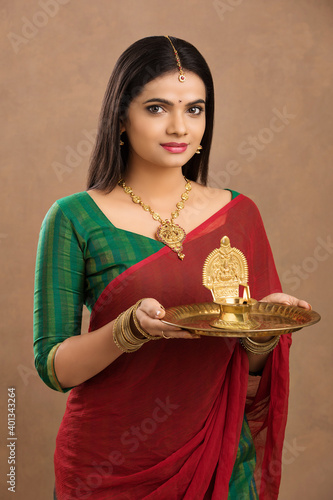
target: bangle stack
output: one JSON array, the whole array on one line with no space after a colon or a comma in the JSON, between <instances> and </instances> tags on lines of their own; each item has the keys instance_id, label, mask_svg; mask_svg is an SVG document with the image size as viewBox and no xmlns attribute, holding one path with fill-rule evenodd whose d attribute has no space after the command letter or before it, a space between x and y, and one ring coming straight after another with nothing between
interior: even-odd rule
<instances>
[{"instance_id":1,"label":"bangle stack","mask_svg":"<svg viewBox=\"0 0 333 500\"><path fill-rule=\"evenodd\" d=\"M144 344L150 340L147 338L140 338L134 335L131 329L131 316L133 312L134 306L133 306L127 310L119 315L116 319L114 323L113 330L113 339L118 348L125 352L129 353L137 351Z\"/></svg>"},{"instance_id":2,"label":"bangle stack","mask_svg":"<svg viewBox=\"0 0 333 500\"><path fill-rule=\"evenodd\" d=\"M273 350L278 345L280 337L280 334L272 339L266 342L260 343L255 341L248 337L238 339L243 348L249 352L253 354L263 355L267 354Z\"/></svg>"},{"instance_id":3,"label":"bangle stack","mask_svg":"<svg viewBox=\"0 0 333 500\"><path fill-rule=\"evenodd\" d=\"M125 352L129 353L137 351L142 345L150 340L162 338L158 336L152 336L141 327L136 316L136 311L141 302L141 300L117 317L114 323L113 330L113 339L118 348ZM137 331L137 335L133 333L131 326L131 320L132 320Z\"/></svg>"},{"instance_id":4,"label":"bangle stack","mask_svg":"<svg viewBox=\"0 0 333 500\"><path fill-rule=\"evenodd\" d=\"M149 340L157 340L162 338L159 336L154 336L150 335L147 331L142 328L138 321L136 314L136 312L142 301L141 300L137 302L133 308L133 314L132 316L135 327L140 334L145 338Z\"/></svg>"}]
</instances>

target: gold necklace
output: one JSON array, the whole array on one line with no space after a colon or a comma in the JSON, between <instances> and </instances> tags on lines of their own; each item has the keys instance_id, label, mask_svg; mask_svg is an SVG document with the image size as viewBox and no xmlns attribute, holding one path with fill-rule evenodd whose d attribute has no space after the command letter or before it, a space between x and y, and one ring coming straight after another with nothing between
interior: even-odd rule
<instances>
[{"instance_id":1,"label":"gold necklace","mask_svg":"<svg viewBox=\"0 0 333 500\"><path fill-rule=\"evenodd\" d=\"M128 194L131 196L133 202L140 205L143 209L151 214L154 220L160 222L160 226L157 228L156 235L157 239L165 244L175 252L182 261L186 255L182 252L183 248L182 243L185 240L186 234L185 230L180 226L173 222L179 215L180 210L184 208L185 203L189 197L189 192L192 188L190 181L184 177L185 181L185 191L181 196L181 200L176 205L176 210L171 213L170 219L162 220L159 214L153 211L151 207L143 202L139 196L135 195L131 187L127 186L124 180L120 179L118 183L124 190Z\"/></svg>"}]
</instances>

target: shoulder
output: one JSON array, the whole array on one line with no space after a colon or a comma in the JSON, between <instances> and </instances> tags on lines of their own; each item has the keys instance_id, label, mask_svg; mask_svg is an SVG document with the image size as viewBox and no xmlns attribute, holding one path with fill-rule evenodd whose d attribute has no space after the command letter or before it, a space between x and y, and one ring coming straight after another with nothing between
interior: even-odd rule
<instances>
[{"instance_id":1,"label":"shoulder","mask_svg":"<svg viewBox=\"0 0 333 500\"><path fill-rule=\"evenodd\" d=\"M78 210L82 209L82 205L83 207L87 201L88 196L86 192L85 191L81 192L75 193L59 199L54 202L49 209L45 217L46 218L50 218L63 215L66 217L71 218L71 214L75 213Z\"/></svg>"},{"instance_id":2,"label":"shoulder","mask_svg":"<svg viewBox=\"0 0 333 500\"><path fill-rule=\"evenodd\" d=\"M87 198L88 196L86 192L79 192L56 200L51 206L44 217L41 228L43 230L53 231L57 230L61 232L61 228L73 229L73 228L83 215L85 211L85 205L88 201Z\"/></svg>"},{"instance_id":3,"label":"shoulder","mask_svg":"<svg viewBox=\"0 0 333 500\"><path fill-rule=\"evenodd\" d=\"M197 197L204 198L208 199L212 201L216 200L217 203L222 202L220 201L227 203L231 198L231 190L218 188L209 186L205 186L196 182L192 182L192 193L193 197Z\"/></svg>"},{"instance_id":4,"label":"shoulder","mask_svg":"<svg viewBox=\"0 0 333 500\"><path fill-rule=\"evenodd\" d=\"M238 192L229 188L220 188L209 186L205 186L198 183L196 183L192 182L192 186L194 186L194 188L200 192L200 191L210 197L220 199L224 197L234 199L239 195L242 194Z\"/></svg>"},{"instance_id":5,"label":"shoulder","mask_svg":"<svg viewBox=\"0 0 333 500\"><path fill-rule=\"evenodd\" d=\"M71 210L75 210L75 207L80 206L86 202L89 195L88 195L86 191L81 191L83 192L78 192L62 198L58 199L54 204L55 205L65 212Z\"/></svg>"},{"instance_id":6,"label":"shoulder","mask_svg":"<svg viewBox=\"0 0 333 500\"><path fill-rule=\"evenodd\" d=\"M221 203L223 207L229 202L237 199L237 203L242 202L241 204L254 209L258 210L257 206L253 200L245 195L237 191L230 188L219 188L208 186L204 186L197 183L192 183L192 185L196 194L202 197L204 197L213 201L215 200L217 204Z\"/></svg>"},{"instance_id":7,"label":"shoulder","mask_svg":"<svg viewBox=\"0 0 333 500\"><path fill-rule=\"evenodd\" d=\"M243 218L248 220L252 219L254 221L261 220L261 217L259 209L256 203L251 198L244 194L230 188L225 188L225 189L201 186L205 193L205 195L215 200L216 205L217 207L220 202L222 207L227 205L234 211L239 211L239 217L243 217Z\"/></svg>"}]
</instances>

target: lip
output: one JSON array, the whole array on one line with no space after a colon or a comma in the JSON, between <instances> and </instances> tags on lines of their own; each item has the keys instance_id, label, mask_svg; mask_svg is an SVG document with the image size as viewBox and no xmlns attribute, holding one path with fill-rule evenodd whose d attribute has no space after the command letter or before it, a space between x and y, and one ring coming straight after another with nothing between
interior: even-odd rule
<instances>
[{"instance_id":1,"label":"lip","mask_svg":"<svg viewBox=\"0 0 333 500\"><path fill-rule=\"evenodd\" d=\"M183 143L169 142L171 143L167 143L161 144L162 147L168 151L172 152L173 153L180 153L185 152L188 146L188 144L187 143Z\"/></svg>"}]
</instances>

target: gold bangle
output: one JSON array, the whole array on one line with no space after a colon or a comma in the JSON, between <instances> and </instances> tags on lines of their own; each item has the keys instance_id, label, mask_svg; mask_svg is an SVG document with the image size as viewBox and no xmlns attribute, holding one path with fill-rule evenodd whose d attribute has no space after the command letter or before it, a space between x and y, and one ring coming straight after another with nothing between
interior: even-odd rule
<instances>
[{"instance_id":1,"label":"gold bangle","mask_svg":"<svg viewBox=\"0 0 333 500\"><path fill-rule=\"evenodd\" d=\"M253 354L263 355L267 354L273 350L278 345L280 337L280 335L279 335L274 338L266 342L262 343L256 342L248 337L238 339L243 348L249 352Z\"/></svg>"},{"instance_id":2,"label":"gold bangle","mask_svg":"<svg viewBox=\"0 0 333 500\"><path fill-rule=\"evenodd\" d=\"M246 340L251 344L254 346L259 347L270 347L276 340L276 339L280 337L281 336L275 336L264 342L258 342L254 340L254 339L250 337L246 337Z\"/></svg>"},{"instance_id":3,"label":"gold bangle","mask_svg":"<svg viewBox=\"0 0 333 500\"><path fill-rule=\"evenodd\" d=\"M123 336L121 327L121 323L123 318L123 313L121 313L116 320L114 325L113 336L114 341L116 344L122 351L127 352L132 352L138 349L139 348L138 346L134 346L131 344L129 344Z\"/></svg>"},{"instance_id":4,"label":"gold bangle","mask_svg":"<svg viewBox=\"0 0 333 500\"><path fill-rule=\"evenodd\" d=\"M135 326L139 333L141 333L146 339L151 340L157 340L163 338L159 336L154 336L150 335L147 331L142 328L137 318L136 313L136 312L142 301L143 300L141 300L137 302L133 308L132 315L133 321Z\"/></svg>"},{"instance_id":5,"label":"gold bangle","mask_svg":"<svg viewBox=\"0 0 333 500\"><path fill-rule=\"evenodd\" d=\"M127 352L126 351L121 342L119 335L119 324L122 315L120 314L115 320L113 326L113 339L118 348L125 352Z\"/></svg>"},{"instance_id":6,"label":"gold bangle","mask_svg":"<svg viewBox=\"0 0 333 500\"><path fill-rule=\"evenodd\" d=\"M140 346L149 341L149 339L145 338L139 338L134 335L131 329L130 322L131 316L133 309L134 306L124 312L122 317L121 328L122 334L126 341L130 344L135 345L135 346L140 345Z\"/></svg>"},{"instance_id":7,"label":"gold bangle","mask_svg":"<svg viewBox=\"0 0 333 500\"><path fill-rule=\"evenodd\" d=\"M127 326L129 323L128 317L130 318L132 307L130 309L120 314L116 319L113 326L113 339L118 348L127 353L134 352L140 348L145 342L145 340L139 339L133 335L129 327ZM124 330L123 326L123 321L126 326Z\"/></svg>"}]
</instances>

